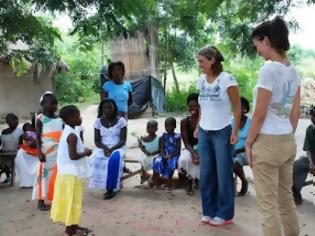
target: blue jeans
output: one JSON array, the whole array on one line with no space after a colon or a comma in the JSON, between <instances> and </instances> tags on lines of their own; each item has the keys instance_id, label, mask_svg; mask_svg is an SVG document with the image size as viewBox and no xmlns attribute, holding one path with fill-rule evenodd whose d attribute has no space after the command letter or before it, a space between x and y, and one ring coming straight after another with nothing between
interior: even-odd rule
<instances>
[{"instance_id":1,"label":"blue jeans","mask_svg":"<svg viewBox=\"0 0 315 236\"><path fill-rule=\"evenodd\" d=\"M234 215L234 191L233 168L233 145L230 144L230 140L232 129L230 125L220 130L210 131L199 128L199 135L198 139L200 163L200 186L203 216L208 216L212 218L216 216L226 220L232 219Z\"/></svg>"}]
</instances>

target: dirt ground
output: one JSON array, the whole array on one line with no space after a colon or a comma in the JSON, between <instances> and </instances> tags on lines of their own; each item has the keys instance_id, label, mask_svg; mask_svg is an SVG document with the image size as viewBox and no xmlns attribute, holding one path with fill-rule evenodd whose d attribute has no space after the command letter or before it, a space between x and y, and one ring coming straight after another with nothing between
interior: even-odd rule
<instances>
[{"instance_id":1,"label":"dirt ground","mask_svg":"<svg viewBox=\"0 0 315 236\"><path fill-rule=\"evenodd\" d=\"M193 235L234 236L240 236L261 235L260 216L255 203L255 193L250 169L246 167L246 173L251 183L249 194L241 198L236 198L236 203L234 224L221 228L216 228L200 223L201 208L199 190L195 191L193 196L187 196L184 189L176 189L171 194L161 190L153 191L146 185L140 185L140 179L138 175L123 182L124 186L121 192L113 199L108 201L102 200L102 191L89 190L86 182L85 187L81 222L83 226L90 227L93 231L90 235L150 236L189 236ZM0 236L38 235L53 236L63 235L64 226L60 224L54 224L49 217L49 212L41 212L36 209L36 202L30 201L31 195L31 189L20 189L17 182L14 187L0 185ZM297 208L301 229L301 235L315 235L315 186L308 186L303 189L302 193L305 200L303 204ZM129 120L128 140L127 144L128 148L127 159L136 159L140 152L136 147L136 137L145 133L145 124L148 118ZM93 147L93 125L96 114L96 106L92 105L82 112L85 142L88 147ZM298 144L299 156L301 153L306 128L309 124L309 120L301 120L296 134ZM159 126L159 135L164 129L164 118L158 118ZM128 164L128 167L134 170L139 168L139 164ZM177 117L178 122L181 117Z\"/></svg>"}]
</instances>

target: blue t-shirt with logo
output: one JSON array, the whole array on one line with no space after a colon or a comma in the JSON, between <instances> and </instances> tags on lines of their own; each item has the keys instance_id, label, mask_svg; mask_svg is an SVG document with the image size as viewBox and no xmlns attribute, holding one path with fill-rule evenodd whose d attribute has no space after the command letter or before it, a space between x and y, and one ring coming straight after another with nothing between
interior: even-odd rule
<instances>
[{"instance_id":1,"label":"blue t-shirt with logo","mask_svg":"<svg viewBox=\"0 0 315 236\"><path fill-rule=\"evenodd\" d=\"M252 120L251 118L247 116L247 119L245 124L242 129L239 129L238 134L238 141L235 145L234 148L235 150L239 149L244 148L245 144L249 131L250 125ZM232 128L234 125L234 117L231 118L231 122Z\"/></svg>"},{"instance_id":2,"label":"blue t-shirt with logo","mask_svg":"<svg viewBox=\"0 0 315 236\"><path fill-rule=\"evenodd\" d=\"M106 93L107 92L109 98L113 99L115 101L118 108L118 111L124 112L128 112L128 103L129 93L133 92L132 91L132 88L130 82L126 81L125 81L121 84L116 84L111 80L107 82L103 85L103 88Z\"/></svg>"}]
</instances>

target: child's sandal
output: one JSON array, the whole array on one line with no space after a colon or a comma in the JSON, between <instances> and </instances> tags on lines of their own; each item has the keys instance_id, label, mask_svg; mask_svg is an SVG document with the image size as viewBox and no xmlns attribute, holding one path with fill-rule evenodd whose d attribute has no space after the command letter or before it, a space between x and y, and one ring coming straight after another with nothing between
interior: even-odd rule
<instances>
[{"instance_id":1,"label":"child's sandal","mask_svg":"<svg viewBox=\"0 0 315 236\"><path fill-rule=\"evenodd\" d=\"M80 227L82 226L77 226L76 233L78 233L80 235L87 235L92 232L92 230L88 228Z\"/></svg>"},{"instance_id":2,"label":"child's sandal","mask_svg":"<svg viewBox=\"0 0 315 236\"><path fill-rule=\"evenodd\" d=\"M76 234L71 234L64 232L64 236L81 236L79 234L75 233Z\"/></svg>"}]
</instances>

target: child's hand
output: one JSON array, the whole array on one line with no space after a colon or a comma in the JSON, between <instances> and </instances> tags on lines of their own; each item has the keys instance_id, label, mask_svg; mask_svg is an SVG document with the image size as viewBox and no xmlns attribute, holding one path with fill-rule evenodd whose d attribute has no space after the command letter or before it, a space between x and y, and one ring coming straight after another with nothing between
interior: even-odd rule
<instances>
[{"instance_id":1,"label":"child's hand","mask_svg":"<svg viewBox=\"0 0 315 236\"><path fill-rule=\"evenodd\" d=\"M193 135L194 137L194 138L198 139L199 132L198 131L198 126L194 131Z\"/></svg>"},{"instance_id":2,"label":"child's hand","mask_svg":"<svg viewBox=\"0 0 315 236\"><path fill-rule=\"evenodd\" d=\"M84 155L85 156L90 156L92 154L92 150L87 148L85 148Z\"/></svg>"},{"instance_id":3,"label":"child's hand","mask_svg":"<svg viewBox=\"0 0 315 236\"><path fill-rule=\"evenodd\" d=\"M40 162L46 162L46 158L44 154L42 153L40 153L38 157Z\"/></svg>"},{"instance_id":4,"label":"child's hand","mask_svg":"<svg viewBox=\"0 0 315 236\"><path fill-rule=\"evenodd\" d=\"M108 148L105 152L105 156L109 157L112 153L114 151L112 149Z\"/></svg>"},{"instance_id":5,"label":"child's hand","mask_svg":"<svg viewBox=\"0 0 315 236\"><path fill-rule=\"evenodd\" d=\"M165 157L165 159L169 160L170 158L171 160L171 157L168 153Z\"/></svg>"},{"instance_id":6,"label":"child's hand","mask_svg":"<svg viewBox=\"0 0 315 236\"><path fill-rule=\"evenodd\" d=\"M143 137L142 136L139 138L137 138L138 144L139 146L143 146L141 142L141 141Z\"/></svg>"},{"instance_id":7,"label":"child's hand","mask_svg":"<svg viewBox=\"0 0 315 236\"><path fill-rule=\"evenodd\" d=\"M198 165L199 163L199 156L197 155L193 155L192 160L193 164Z\"/></svg>"},{"instance_id":8,"label":"child's hand","mask_svg":"<svg viewBox=\"0 0 315 236\"><path fill-rule=\"evenodd\" d=\"M230 138L230 144L235 145L238 141L238 134L234 132L232 132L232 134Z\"/></svg>"}]
</instances>

